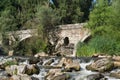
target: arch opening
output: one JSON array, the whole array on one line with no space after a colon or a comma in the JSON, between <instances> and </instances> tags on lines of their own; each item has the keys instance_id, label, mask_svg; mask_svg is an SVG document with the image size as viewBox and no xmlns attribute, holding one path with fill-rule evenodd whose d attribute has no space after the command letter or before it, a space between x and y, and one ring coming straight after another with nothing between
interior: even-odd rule
<instances>
[{"instance_id":1,"label":"arch opening","mask_svg":"<svg viewBox=\"0 0 120 80\"><path fill-rule=\"evenodd\" d=\"M64 39L64 44L66 47L69 43L69 39L70 38L66 37Z\"/></svg>"}]
</instances>

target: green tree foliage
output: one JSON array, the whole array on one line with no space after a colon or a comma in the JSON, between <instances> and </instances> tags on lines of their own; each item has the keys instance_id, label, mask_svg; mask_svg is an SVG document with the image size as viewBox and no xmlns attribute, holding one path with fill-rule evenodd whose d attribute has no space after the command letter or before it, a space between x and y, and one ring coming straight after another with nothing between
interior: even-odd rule
<instances>
[{"instance_id":1,"label":"green tree foliage","mask_svg":"<svg viewBox=\"0 0 120 80\"><path fill-rule=\"evenodd\" d=\"M112 10L111 6L108 5L108 1L106 0L99 0L99 1L95 7L94 8L92 12L91 10L91 13L89 17L90 19L88 23L88 27L92 30L94 34L101 34L107 31L103 30L105 29L109 29L107 28L111 26L109 26L110 22L111 17L112 19L111 12L111 8Z\"/></svg>"},{"instance_id":2,"label":"green tree foliage","mask_svg":"<svg viewBox=\"0 0 120 80\"><path fill-rule=\"evenodd\" d=\"M48 33L52 31L54 29L55 29L56 24L57 25L59 21L59 17L57 16L55 12L52 8L48 7L48 5L46 6L41 6L43 7L38 6L37 9L36 16L38 19L41 27L42 25L43 29L43 33L44 32L47 37L48 35Z\"/></svg>"},{"instance_id":3,"label":"green tree foliage","mask_svg":"<svg viewBox=\"0 0 120 80\"><path fill-rule=\"evenodd\" d=\"M42 0L23 0L25 1L21 0L0 0L0 21L1 19L0 24L0 30L4 38L3 39L5 43L4 45L3 43L3 46L6 51L11 49L15 49L15 53L18 52L22 54L29 53L29 54L33 54L39 52L40 50L44 50L43 48L46 43L42 41L45 41L42 39L43 35L42 36L43 30L42 32L43 28L39 27L40 25L40 24L36 17L37 7L39 5L43 5L45 0L44 1ZM35 41L32 39L29 41L33 43L29 43L22 41L24 42L18 43L16 41L16 43L10 46L7 44L6 46L6 44L8 41L8 37L6 36L5 35L6 32L19 30L24 29L28 29L31 28L35 28L33 29L37 28L39 29L39 33L41 33ZM35 42L37 43L34 43ZM25 44L22 44L23 43ZM19 51L16 51L17 50Z\"/></svg>"},{"instance_id":4,"label":"green tree foliage","mask_svg":"<svg viewBox=\"0 0 120 80\"><path fill-rule=\"evenodd\" d=\"M93 10L92 10L90 14L88 23L87 27L90 28L93 34L92 33L92 38L88 42L83 44L79 43L78 45L77 52L78 55L87 55L85 54L91 55L95 53L102 53L114 55L120 55L120 36L119 36L120 34L119 29L120 31L119 24L120 26L119 22L120 23L119 17L120 18L119 12L120 2L119 0L116 0L112 1L112 5L111 6L108 2L108 0L97 0L97 4L95 5Z\"/></svg>"},{"instance_id":5,"label":"green tree foliage","mask_svg":"<svg viewBox=\"0 0 120 80\"><path fill-rule=\"evenodd\" d=\"M53 0L54 3L56 8L54 9L56 9L56 13L58 13L58 15L61 19L61 22L59 23L63 24L78 23L82 22L88 19L89 11L89 9L91 5L91 0Z\"/></svg>"},{"instance_id":6,"label":"green tree foliage","mask_svg":"<svg viewBox=\"0 0 120 80\"><path fill-rule=\"evenodd\" d=\"M34 24L35 24L33 20L33 23L32 21L35 17L36 10L36 6L39 5L43 4L44 1L40 0L23 0L25 1L21 0L0 0L0 20L3 20L0 22L0 26L1 28L5 28L4 30L10 31L14 30L18 30L27 28L31 28L31 26L34 27L35 26L30 25L30 26L28 25L25 24L30 21Z\"/></svg>"},{"instance_id":7,"label":"green tree foliage","mask_svg":"<svg viewBox=\"0 0 120 80\"><path fill-rule=\"evenodd\" d=\"M119 16L120 10L120 4L119 6L120 2L119 0L114 0L113 5L113 17L111 22L114 26L114 27L116 30L120 30L120 14Z\"/></svg>"},{"instance_id":8,"label":"green tree foliage","mask_svg":"<svg viewBox=\"0 0 120 80\"><path fill-rule=\"evenodd\" d=\"M11 0L4 0L3 2L1 1L2 2L0 6L1 7L0 14L0 21L1 19L0 24L0 28L1 32L9 31L17 29L16 25L17 27L17 20L15 18L16 12L15 14L16 9L15 8L12 4L13 3L9 1ZM9 7L8 8L8 6L9 6Z\"/></svg>"},{"instance_id":9,"label":"green tree foliage","mask_svg":"<svg viewBox=\"0 0 120 80\"><path fill-rule=\"evenodd\" d=\"M59 24L59 21L60 19L52 8L49 7L49 4L45 4L48 6L41 6L43 7L38 6L36 16L38 18L40 25L40 29L42 26L43 32L43 38L44 40L47 44L46 50L45 48L46 53L50 53L54 52L54 49L52 49L56 46L54 45L53 45L48 41L52 38L56 38L54 39L55 41L54 42L55 44L57 37L58 39L57 33L56 35L55 30L59 29L55 26Z\"/></svg>"}]
</instances>

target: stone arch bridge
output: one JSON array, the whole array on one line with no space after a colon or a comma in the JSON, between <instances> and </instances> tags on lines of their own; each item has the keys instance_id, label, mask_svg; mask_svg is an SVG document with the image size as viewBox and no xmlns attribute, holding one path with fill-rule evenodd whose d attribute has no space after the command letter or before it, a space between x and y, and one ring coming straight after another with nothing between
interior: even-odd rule
<instances>
[{"instance_id":1,"label":"stone arch bridge","mask_svg":"<svg viewBox=\"0 0 120 80\"><path fill-rule=\"evenodd\" d=\"M84 25L87 25L84 23L80 23L82 24L73 24L61 25L59 26L60 30L60 31L59 35L61 39L60 42L64 43L66 46L65 45L63 49L61 49L62 53L69 53L68 56L69 54L70 56L70 52L72 56L76 56L76 47L78 43L79 42L83 42L89 37L90 37L91 34L89 29L85 28L84 29ZM74 47L71 47L72 46Z\"/></svg>"},{"instance_id":2,"label":"stone arch bridge","mask_svg":"<svg viewBox=\"0 0 120 80\"><path fill-rule=\"evenodd\" d=\"M21 30L17 31L7 32L7 33L9 40L9 45L12 45L12 41L13 42L17 41L20 42L28 38L30 38L34 36L38 36L38 30L36 29L29 29L25 30Z\"/></svg>"},{"instance_id":3,"label":"stone arch bridge","mask_svg":"<svg viewBox=\"0 0 120 80\"><path fill-rule=\"evenodd\" d=\"M65 46L62 48L59 49L63 52L61 53L72 53L70 54L74 56L77 54L75 54L76 52L76 46L79 41L82 42L86 40L91 34L89 30L85 28L84 27L85 23L80 23L82 24L73 24L61 25L57 26L59 27L59 31L58 36L59 34L60 39L57 44L56 47L57 48L61 47L58 45L61 45L61 41ZM36 29L29 29L25 30L22 30L10 32L7 32L7 34L9 37L9 45L12 45L12 42L18 41L20 42L24 40L33 36L38 36L38 30ZM69 51L71 52L67 52L67 50ZM71 55L69 54L67 54L69 55Z\"/></svg>"}]
</instances>

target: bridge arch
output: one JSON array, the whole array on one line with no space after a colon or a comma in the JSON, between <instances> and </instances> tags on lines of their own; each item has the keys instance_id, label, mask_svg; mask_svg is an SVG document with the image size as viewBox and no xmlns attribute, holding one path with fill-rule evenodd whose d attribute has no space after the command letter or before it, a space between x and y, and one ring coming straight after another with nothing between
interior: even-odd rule
<instances>
[{"instance_id":1,"label":"bridge arch","mask_svg":"<svg viewBox=\"0 0 120 80\"><path fill-rule=\"evenodd\" d=\"M69 37L65 37L64 40L64 45L66 45L66 47L69 43Z\"/></svg>"}]
</instances>

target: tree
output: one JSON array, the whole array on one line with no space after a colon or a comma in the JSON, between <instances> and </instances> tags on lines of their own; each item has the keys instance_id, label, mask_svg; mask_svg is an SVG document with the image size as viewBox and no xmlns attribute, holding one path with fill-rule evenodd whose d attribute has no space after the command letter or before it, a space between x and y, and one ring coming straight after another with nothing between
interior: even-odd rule
<instances>
[{"instance_id":1,"label":"tree","mask_svg":"<svg viewBox=\"0 0 120 80\"><path fill-rule=\"evenodd\" d=\"M90 9L92 5L92 0L80 0L80 4L81 12L85 13L84 14L82 18L82 22L86 22L84 21L89 20L89 17Z\"/></svg>"},{"instance_id":2,"label":"tree","mask_svg":"<svg viewBox=\"0 0 120 80\"><path fill-rule=\"evenodd\" d=\"M43 31L47 37L49 35L49 31L50 33L54 28L55 30L55 28L59 21L59 19L52 8L48 7L49 6L45 6L39 7L39 5L37 11L36 16L39 20L40 26L42 26L44 31Z\"/></svg>"},{"instance_id":3,"label":"tree","mask_svg":"<svg viewBox=\"0 0 120 80\"><path fill-rule=\"evenodd\" d=\"M16 25L17 27L17 21L15 17L16 13L15 14L16 9L13 5L12 7L10 0L6 1L7 0L3 1L3 5L0 6L4 8L2 10L1 8L0 17L0 21L1 19L0 24L0 28L1 32L9 31L16 30L17 29ZM5 2L6 2L6 3L5 4ZM1 4L2 4L2 3L1 2ZM7 5L8 5L8 6L7 7Z\"/></svg>"},{"instance_id":4,"label":"tree","mask_svg":"<svg viewBox=\"0 0 120 80\"><path fill-rule=\"evenodd\" d=\"M56 8L55 9L57 14L58 12L58 16L62 19L61 20L60 24L66 24L77 23L86 22L84 21L88 20L89 10L91 5L91 1L93 0L53 0L54 4Z\"/></svg>"},{"instance_id":5,"label":"tree","mask_svg":"<svg viewBox=\"0 0 120 80\"><path fill-rule=\"evenodd\" d=\"M120 5L120 0L114 0L113 3L113 12L112 16L113 14L112 23L114 26L115 29L116 27L116 30L120 30L119 25L120 27L120 14L119 16L120 11L120 7L119 3Z\"/></svg>"},{"instance_id":6,"label":"tree","mask_svg":"<svg viewBox=\"0 0 120 80\"><path fill-rule=\"evenodd\" d=\"M55 9L57 14L61 19L61 22L59 23L64 24L76 23L81 22L81 18L83 14L80 10L80 6L79 5L80 1L78 0L53 0L56 7Z\"/></svg>"},{"instance_id":7,"label":"tree","mask_svg":"<svg viewBox=\"0 0 120 80\"><path fill-rule=\"evenodd\" d=\"M112 17L111 13L112 14L111 8L112 10L112 6L110 6L108 5L108 1L106 0L99 0L98 4L97 4L91 12L89 16L89 18L88 27L92 30L94 34L101 34L105 32L107 32L105 31L109 28L110 30L110 26L108 25L110 25L110 21Z\"/></svg>"}]
</instances>

